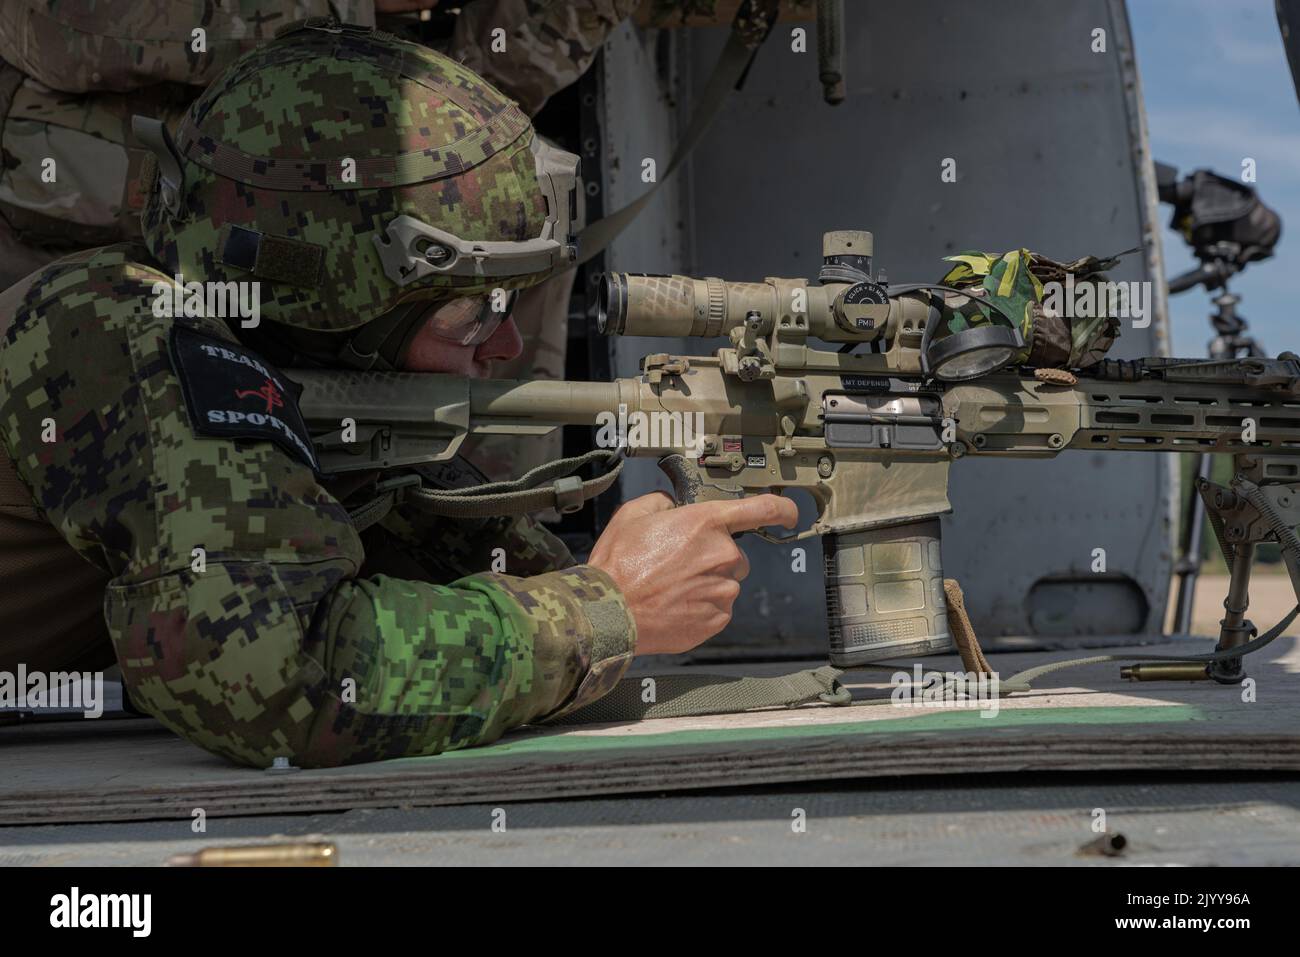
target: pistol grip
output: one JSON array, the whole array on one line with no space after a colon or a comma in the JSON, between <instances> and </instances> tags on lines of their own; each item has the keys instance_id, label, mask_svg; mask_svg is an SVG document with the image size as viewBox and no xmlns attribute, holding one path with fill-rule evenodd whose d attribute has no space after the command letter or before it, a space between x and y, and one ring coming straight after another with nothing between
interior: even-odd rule
<instances>
[{"instance_id":1,"label":"pistol grip","mask_svg":"<svg viewBox=\"0 0 1300 957\"><path fill-rule=\"evenodd\" d=\"M693 504L701 499L702 483L697 466L678 452L662 457L657 463L669 479L673 489L673 495L677 505Z\"/></svg>"},{"instance_id":2,"label":"pistol grip","mask_svg":"<svg viewBox=\"0 0 1300 957\"><path fill-rule=\"evenodd\" d=\"M658 463L671 482L675 501L680 506L699 502L746 498L746 491L738 484L728 487L713 481L707 481L702 469L694 460L679 453L673 453L660 459Z\"/></svg>"},{"instance_id":3,"label":"pistol grip","mask_svg":"<svg viewBox=\"0 0 1300 957\"><path fill-rule=\"evenodd\" d=\"M738 486L731 490L719 487L717 484L705 482L699 467L695 462L679 453L674 453L660 459L658 463L660 467L668 477L673 487L673 496L678 506L693 504L698 502L745 498L745 491ZM748 532L736 532L731 535L735 541L741 538Z\"/></svg>"}]
</instances>

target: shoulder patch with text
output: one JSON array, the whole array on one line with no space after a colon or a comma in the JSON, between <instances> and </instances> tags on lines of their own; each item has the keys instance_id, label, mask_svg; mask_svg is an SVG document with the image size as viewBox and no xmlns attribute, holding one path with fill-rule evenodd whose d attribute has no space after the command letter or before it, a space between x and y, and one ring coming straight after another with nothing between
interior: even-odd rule
<instances>
[{"instance_id":1,"label":"shoulder patch with text","mask_svg":"<svg viewBox=\"0 0 1300 957\"><path fill-rule=\"evenodd\" d=\"M170 349L175 371L181 383L192 426L196 434L235 439L272 442L316 472L319 468L308 430L299 409L296 394L281 373L255 353L239 344L212 337L184 325L174 325L170 337Z\"/></svg>"}]
</instances>

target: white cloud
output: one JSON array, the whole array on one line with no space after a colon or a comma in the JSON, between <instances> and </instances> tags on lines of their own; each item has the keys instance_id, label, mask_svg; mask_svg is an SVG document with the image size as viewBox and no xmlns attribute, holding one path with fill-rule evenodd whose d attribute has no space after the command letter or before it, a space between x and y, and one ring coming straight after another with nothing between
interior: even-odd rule
<instances>
[{"instance_id":1,"label":"white cloud","mask_svg":"<svg viewBox=\"0 0 1300 957\"><path fill-rule=\"evenodd\" d=\"M1148 120L1153 151L1163 158L1172 147L1198 155L1196 166L1211 166L1224 175L1239 173L1241 158L1251 157L1257 160L1261 185L1270 178L1300 182L1300 126L1295 115L1286 117L1288 129L1244 115L1240 109L1214 108L1204 104L1195 106L1163 107L1148 105Z\"/></svg>"}]
</instances>

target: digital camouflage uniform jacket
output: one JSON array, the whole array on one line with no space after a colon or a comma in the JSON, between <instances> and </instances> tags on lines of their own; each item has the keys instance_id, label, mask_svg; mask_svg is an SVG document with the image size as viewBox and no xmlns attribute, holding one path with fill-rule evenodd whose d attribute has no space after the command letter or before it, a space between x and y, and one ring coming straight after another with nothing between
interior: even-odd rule
<instances>
[{"instance_id":1,"label":"digital camouflage uniform jacket","mask_svg":"<svg viewBox=\"0 0 1300 957\"><path fill-rule=\"evenodd\" d=\"M153 285L169 281L140 246L124 244L67 256L41 271L20 295L0 347L0 437L42 515L80 556L104 572L106 625L132 701L188 740L238 762L264 767L281 755L301 766L325 766L431 753L493 741L507 729L590 702L613 686L632 656L636 632L621 596L608 575L573 562L557 540L529 522L446 523L432 529L400 511L360 537L342 504L318 482L310 467L275 443L196 436L167 342L173 323L184 323L214 339L237 342L221 320L160 318L153 314ZM492 549L505 548L513 575L484 573Z\"/></svg>"}]
</instances>

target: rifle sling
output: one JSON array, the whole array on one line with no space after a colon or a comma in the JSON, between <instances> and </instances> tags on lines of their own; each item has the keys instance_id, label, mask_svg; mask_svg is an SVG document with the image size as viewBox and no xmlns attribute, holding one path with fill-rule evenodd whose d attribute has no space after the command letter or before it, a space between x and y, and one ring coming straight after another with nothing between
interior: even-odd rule
<instances>
[{"instance_id":1,"label":"rifle sling","mask_svg":"<svg viewBox=\"0 0 1300 957\"><path fill-rule=\"evenodd\" d=\"M625 460L619 450L599 449L581 455L552 461L532 469L519 479L451 489L435 489L419 485L419 477L414 474L378 482L379 495L348 511L354 525L360 532L380 521L400 502L427 514L451 518L485 518L517 515L554 508L563 513L576 511L587 501L611 487L621 472ZM595 478L584 481L575 474L588 464L602 465L603 471Z\"/></svg>"},{"instance_id":2,"label":"rifle sling","mask_svg":"<svg viewBox=\"0 0 1300 957\"><path fill-rule=\"evenodd\" d=\"M545 723L559 725L737 713L766 708L782 707L791 708L820 701L840 705L851 703L852 695L838 681L841 671L830 666L766 678L724 676L708 674L637 676L623 679L607 694L591 704ZM648 702L643 697L652 688L652 700Z\"/></svg>"},{"instance_id":3,"label":"rifle sling","mask_svg":"<svg viewBox=\"0 0 1300 957\"><path fill-rule=\"evenodd\" d=\"M775 4L741 3L726 43L708 79L682 136L662 173L647 191L628 204L585 227L579 235L577 266L585 263L600 253L629 225L686 158L720 111L731 91L741 87L759 46L775 26L778 8ZM765 31L756 44L751 31L755 28L743 26L741 14L745 12L765 18Z\"/></svg>"}]
</instances>

